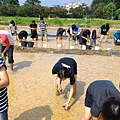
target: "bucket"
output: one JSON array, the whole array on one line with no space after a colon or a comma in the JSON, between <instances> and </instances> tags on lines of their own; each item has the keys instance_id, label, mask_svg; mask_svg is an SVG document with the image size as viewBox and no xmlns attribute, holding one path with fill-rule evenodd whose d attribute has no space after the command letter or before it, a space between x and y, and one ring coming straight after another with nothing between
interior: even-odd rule
<instances>
[{"instance_id":1,"label":"bucket","mask_svg":"<svg viewBox=\"0 0 120 120\"><path fill-rule=\"evenodd\" d=\"M25 46L27 46L27 42L25 41L21 41L21 46L27 47Z\"/></svg>"},{"instance_id":2,"label":"bucket","mask_svg":"<svg viewBox=\"0 0 120 120\"><path fill-rule=\"evenodd\" d=\"M33 47L34 46L34 42L29 41L28 43L28 47Z\"/></svg>"}]
</instances>

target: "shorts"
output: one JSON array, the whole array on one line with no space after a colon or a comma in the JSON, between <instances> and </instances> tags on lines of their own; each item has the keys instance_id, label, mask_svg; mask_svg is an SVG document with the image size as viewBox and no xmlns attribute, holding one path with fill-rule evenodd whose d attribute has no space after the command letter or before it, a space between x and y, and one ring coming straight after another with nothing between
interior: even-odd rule
<instances>
[{"instance_id":1,"label":"shorts","mask_svg":"<svg viewBox=\"0 0 120 120\"><path fill-rule=\"evenodd\" d=\"M41 36L47 36L47 31L41 31Z\"/></svg>"}]
</instances>

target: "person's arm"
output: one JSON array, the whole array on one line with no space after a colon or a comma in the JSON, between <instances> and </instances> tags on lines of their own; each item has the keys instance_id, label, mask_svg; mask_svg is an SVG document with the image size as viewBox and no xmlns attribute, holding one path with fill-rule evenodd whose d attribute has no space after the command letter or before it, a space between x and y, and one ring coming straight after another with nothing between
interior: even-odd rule
<instances>
[{"instance_id":1,"label":"person's arm","mask_svg":"<svg viewBox=\"0 0 120 120\"><path fill-rule=\"evenodd\" d=\"M62 105L64 106L62 107L65 107L66 111L68 109L69 105L70 102L74 92L74 85L72 85L71 84L70 89L69 97L66 103Z\"/></svg>"},{"instance_id":2,"label":"person's arm","mask_svg":"<svg viewBox=\"0 0 120 120\"><path fill-rule=\"evenodd\" d=\"M2 53L0 54L4 55L7 50L9 49L10 45L11 44L7 45L6 46L6 47Z\"/></svg>"},{"instance_id":3,"label":"person's arm","mask_svg":"<svg viewBox=\"0 0 120 120\"><path fill-rule=\"evenodd\" d=\"M0 89L5 87L9 85L10 81L9 83L9 78L5 67L3 65L0 69Z\"/></svg>"}]
</instances>

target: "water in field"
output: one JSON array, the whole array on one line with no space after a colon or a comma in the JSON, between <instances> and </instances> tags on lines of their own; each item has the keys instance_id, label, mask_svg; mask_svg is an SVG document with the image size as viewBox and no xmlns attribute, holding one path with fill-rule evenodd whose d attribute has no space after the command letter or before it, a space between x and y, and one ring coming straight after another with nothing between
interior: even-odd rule
<instances>
[{"instance_id":1,"label":"water in field","mask_svg":"<svg viewBox=\"0 0 120 120\"><path fill-rule=\"evenodd\" d=\"M42 48L46 48L61 49L82 49L79 45L77 41L74 43L73 44L72 37L70 41L68 41L67 34L65 37L63 34L63 38L61 42L61 40L56 40L56 35L55 37L56 33L56 30L48 30L48 35L49 33L48 38L48 42L46 42L46 40L45 36L43 41L41 41L41 37L39 33L38 41L33 41L34 43L34 47ZM96 46L100 48L98 49L104 50L108 50L112 49L116 50L120 50L120 46L115 46L113 42L113 39L112 38L107 40L109 41L107 42L104 41L104 39L101 45L97 39L97 44ZM27 40L30 41L31 41L31 39L29 35ZM15 44L18 45L18 44L17 40ZM95 48L93 47L92 49L94 50ZM52 36L49 36L50 35Z\"/></svg>"},{"instance_id":2,"label":"water in field","mask_svg":"<svg viewBox=\"0 0 120 120\"><path fill-rule=\"evenodd\" d=\"M120 72L118 72L120 67L120 65L118 61L120 61L120 57L116 57L114 56L110 57L102 56L88 55L84 55L84 56L72 54L67 55L61 54L55 54L35 53L14 53L14 57L15 61L14 65L14 69L13 73L9 71L9 67L8 69L8 73L10 78L10 84L8 88L9 102L9 111L8 109L9 116L9 120L81 120L84 112L84 102L85 94L87 87L92 81L97 80L101 80L105 79L112 80L115 84L117 88L118 88L120 76ZM77 91L76 98L72 98L72 99L69 105L69 109L67 110L63 110L65 109L61 106L67 101L68 97L70 88L69 82L69 79L65 80L62 84L63 91L59 96L55 96L55 80L56 76L52 74L52 70L51 72L53 65L62 57L66 57L73 57L76 61L78 65L77 87Z\"/></svg>"}]
</instances>

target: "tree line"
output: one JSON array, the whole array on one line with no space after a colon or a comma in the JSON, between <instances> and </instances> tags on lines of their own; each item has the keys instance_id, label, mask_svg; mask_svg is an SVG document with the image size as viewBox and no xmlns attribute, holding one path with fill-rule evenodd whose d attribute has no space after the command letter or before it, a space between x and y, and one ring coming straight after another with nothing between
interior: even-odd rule
<instances>
[{"instance_id":1,"label":"tree line","mask_svg":"<svg viewBox=\"0 0 120 120\"><path fill-rule=\"evenodd\" d=\"M46 6L41 6L41 1L39 0L26 0L24 4L21 7L18 0L0 0L0 16L13 16L30 17L36 17L40 16L45 17L51 16L49 17L67 18L96 18L109 19L113 19L120 20L120 1L118 0L93 0L91 6L88 6L84 3L82 3L82 5L76 8L71 8L68 13L64 6L58 6L60 5L48 7Z\"/></svg>"}]
</instances>

